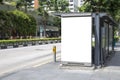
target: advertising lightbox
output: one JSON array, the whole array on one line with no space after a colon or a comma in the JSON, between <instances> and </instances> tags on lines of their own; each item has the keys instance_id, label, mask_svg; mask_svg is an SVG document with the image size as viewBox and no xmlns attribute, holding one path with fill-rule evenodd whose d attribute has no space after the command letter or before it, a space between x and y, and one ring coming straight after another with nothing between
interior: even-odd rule
<instances>
[{"instance_id":1,"label":"advertising lightbox","mask_svg":"<svg viewBox=\"0 0 120 80\"><path fill-rule=\"evenodd\" d=\"M84 63L90 63L91 65L92 61L92 53L91 48L92 50L91 44L92 44L91 40L92 34L92 17L90 16L80 17L82 16L78 17L80 16L76 17L72 16L73 17L68 16L70 17L63 17L61 18L62 34L62 45L61 49L62 47L61 54L61 61L66 62Z\"/></svg>"}]
</instances>

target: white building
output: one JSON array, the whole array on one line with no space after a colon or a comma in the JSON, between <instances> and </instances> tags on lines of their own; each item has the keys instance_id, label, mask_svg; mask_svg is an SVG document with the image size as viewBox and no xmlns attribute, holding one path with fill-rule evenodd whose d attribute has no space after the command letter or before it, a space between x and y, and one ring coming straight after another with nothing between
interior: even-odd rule
<instances>
[{"instance_id":1,"label":"white building","mask_svg":"<svg viewBox=\"0 0 120 80\"><path fill-rule=\"evenodd\" d=\"M84 0L78 0L78 7L80 7L84 4Z\"/></svg>"},{"instance_id":2,"label":"white building","mask_svg":"<svg viewBox=\"0 0 120 80\"><path fill-rule=\"evenodd\" d=\"M69 8L70 12L78 12L78 7L82 6L84 2L83 0L69 0Z\"/></svg>"},{"instance_id":3,"label":"white building","mask_svg":"<svg viewBox=\"0 0 120 80\"><path fill-rule=\"evenodd\" d=\"M34 9L38 9L39 5L39 1L37 0L32 0L31 5L27 7L29 7L29 9L34 10Z\"/></svg>"}]
</instances>

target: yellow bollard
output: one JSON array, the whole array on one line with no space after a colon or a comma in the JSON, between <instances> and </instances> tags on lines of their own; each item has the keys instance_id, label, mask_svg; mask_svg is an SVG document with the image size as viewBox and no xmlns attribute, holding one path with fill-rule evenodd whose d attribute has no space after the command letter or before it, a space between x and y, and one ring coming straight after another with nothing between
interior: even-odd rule
<instances>
[{"instance_id":1,"label":"yellow bollard","mask_svg":"<svg viewBox=\"0 0 120 80\"><path fill-rule=\"evenodd\" d=\"M54 62L56 62L56 46L53 46L53 53L54 57L52 58L54 58Z\"/></svg>"},{"instance_id":2,"label":"yellow bollard","mask_svg":"<svg viewBox=\"0 0 120 80\"><path fill-rule=\"evenodd\" d=\"M56 54L56 46L53 46L53 53Z\"/></svg>"}]
</instances>

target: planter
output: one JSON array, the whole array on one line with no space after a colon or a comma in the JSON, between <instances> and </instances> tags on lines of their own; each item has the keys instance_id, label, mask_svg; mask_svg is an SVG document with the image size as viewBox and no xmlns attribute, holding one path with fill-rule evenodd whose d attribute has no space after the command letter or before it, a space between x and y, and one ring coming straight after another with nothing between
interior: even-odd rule
<instances>
[{"instance_id":1,"label":"planter","mask_svg":"<svg viewBox=\"0 0 120 80\"><path fill-rule=\"evenodd\" d=\"M60 41L59 41L60 43L62 42Z\"/></svg>"},{"instance_id":2,"label":"planter","mask_svg":"<svg viewBox=\"0 0 120 80\"><path fill-rule=\"evenodd\" d=\"M43 43L41 42L38 44L41 45Z\"/></svg>"},{"instance_id":3,"label":"planter","mask_svg":"<svg viewBox=\"0 0 120 80\"><path fill-rule=\"evenodd\" d=\"M28 39L26 40L22 39L24 40L5 40L7 41L3 40L3 42L1 39L0 45L0 49L5 49L9 48L7 49L12 48L22 47L29 46L38 45L47 44L58 43L62 41L58 39L47 39L49 40L45 39L41 39L43 40L36 39L35 41L35 39L31 40L33 39L29 40Z\"/></svg>"},{"instance_id":4,"label":"planter","mask_svg":"<svg viewBox=\"0 0 120 80\"><path fill-rule=\"evenodd\" d=\"M53 43L53 41L49 42L52 43Z\"/></svg>"},{"instance_id":5,"label":"planter","mask_svg":"<svg viewBox=\"0 0 120 80\"><path fill-rule=\"evenodd\" d=\"M53 43L56 43L56 41L53 41Z\"/></svg>"},{"instance_id":6,"label":"planter","mask_svg":"<svg viewBox=\"0 0 120 80\"><path fill-rule=\"evenodd\" d=\"M19 47L23 47L23 45L19 45Z\"/></svg>"},{"instance_id":7,"label":"planter","mask_svg":"<svg viewBox=\"0 0 120 80\"><path fill-rule=\"evenodd\" d=\"M36 40L35 45L39 45L39 41L37 41Z\"/></svg>"},{"instance_id":8,"label":"planter","mask_svg":"<svg viewBox=\"0 0 120 80\"><path fill-rule=\"evenodd\" d=\"M49 44L52 42L48 41L46 42Z\"/></svg>"},{"instance_id":9,"label":"planter","mask_svg":"<svg viewBox=\"0 0 120 80\"><path fill-rule=\"evenodd\" d=\"M36 45L36 43L34 42L32 42L32 45Z\"/></svg>"},{"instance_id":10,"label":"planter","mask_svg":"<svg viewBox=\"0 0 120 80\"><path fill-rule=\"evenodd\" d=\"M29 45L27 44L23 44L24 47Z\"/></svg>"},{"instance_id":11,"label":"planter","mask_svg":"<svg viewBox=\"0 0 120 80\"><path fill-rule=\"evenodd\" d=\"M48 41L43 42L46 44L48 44Z\"/></svg>"},{"instance_id":12,"label":"planter","mask_svg":"<svg viewBox=\"0 0 120 80\"><path fill-rule=\"evenodd\" d=\"M20 45L22 45L22 42L17 43Z\"/></svg>"},{"instance_id":13,"label":"planter","mask_svg":"<svg viewBox=\"0 0 120 80\"><path fill-rule=\"evenodd\" d=\"M7 49L7 47L8 46L5 45L1 46L1 49Z\"/></svg>"},{"instance_id":14,"label":"planter","mask_svg":"<svg viewBox=\"0 0 120 80\"><path fill-rule=\"evenodd\" d=\"M55 43L58 43L57 39L56 41L55 39Z\"/></svg>"},{"instance_id":15,"label":"planter","mask_svg":"<svg viewBox=\"0 0 120 80\"><path fill-rule=\"evenodd\" d=\"M11 43L6 44L9 46L13 46L13 44Z\"/></svg>"},{"instance_id":16,"label":"planter","mask_svg":"<svg viewBox=\"0 0 120 80\"><path fill-rule=\"evenodd\" d=\"M43 44L43 41L39 41L39 45Z\"/></svg>"},{"instance_id":17,"label":"planter","mask_svg":"<svg viewBox=\"0 0 120 80\"><path fill-rule=\"evenodd\" d=\"M32 46L32 44L27 44L27 46Z\"/></svg>"},{"instance_id":18,"label":"planter","mask_svg":"<svg viewBox=\"0 0 120 80\"><path fill-rule=\"evenodd\" d=\"M19 46L17 45L13 45L13 48L17 48Z\"/></svg>"},{"instance_id":19,"label":"planter","mask_svg":"<svg viewBox=\"0 0 120 80\"><path fill-rule=\"evenodd\" d=\"M13 48L14 47L10 45L6 47L8 48L7 49Z\"/></svg>"}]
</instances>

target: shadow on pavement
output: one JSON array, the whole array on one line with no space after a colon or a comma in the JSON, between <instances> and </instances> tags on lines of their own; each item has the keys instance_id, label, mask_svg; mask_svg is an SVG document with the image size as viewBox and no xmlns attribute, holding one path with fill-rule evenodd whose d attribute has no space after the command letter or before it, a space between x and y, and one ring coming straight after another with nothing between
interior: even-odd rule
<instances>
[{"instance_id":1,"label":"shadow on pavement","mask_svg":"<svg viewBox=\"0 0 120 80\"><path fill-rule=\"evenodd\" d=\"M115 51L115 54L108 63L107 66L120 66L120 51Z\"/></svg>"},{"instance_id":2,"label":"shadow on pavement","mask_svg":"<svg viewBox=\"0 0 120 80\"><path fill-rule=\"evenodd\" d=\"M110 62L109 60L106 67L112 67L110 66L115 67L120 67L120 42L118 42L117 44L116 42L115 50L115 54L113 55L112 56L110 60Z\"/></svg>"}]
</instances>

